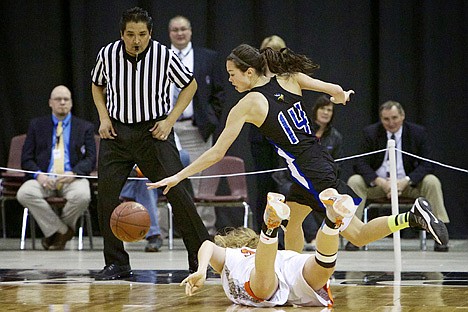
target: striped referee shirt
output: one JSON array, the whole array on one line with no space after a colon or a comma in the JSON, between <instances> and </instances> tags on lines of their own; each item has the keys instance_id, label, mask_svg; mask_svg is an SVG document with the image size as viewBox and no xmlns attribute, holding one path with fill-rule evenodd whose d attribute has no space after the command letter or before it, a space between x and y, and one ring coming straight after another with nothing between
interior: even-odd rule
<instances>
[{"instance_id":1,"label":"striped referee shirt","mask_svg":"<svg viewBox=\"0 0 468 312\"><path fill-rule=\"evenodd\" d=\"M102 48L97 55L96 63L91 73L93 83L98 86L105 86L107 90L107 99L106 104L110 117L125 123L133 123L158 119L168 114L170 110L170 87L171 81L180 88L186 87L193 80L193 75L182 63L173 51L156 41L150 40L147 48L136 57L130 56L125 50L124 43L121 39Z\"/></svg>"}]
</instances>

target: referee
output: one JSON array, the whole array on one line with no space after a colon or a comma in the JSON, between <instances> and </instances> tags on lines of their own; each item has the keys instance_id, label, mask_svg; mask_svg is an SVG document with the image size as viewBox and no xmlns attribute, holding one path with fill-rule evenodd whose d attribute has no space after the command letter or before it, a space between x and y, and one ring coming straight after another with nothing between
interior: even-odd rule
<instances>
[{"instance_id":1,"label":"referee","mask_svg":"<svg viewBox=\"0 0 468 312\"><path fill-rule=\"evenodd\" d=\"M130 277L134 274L131 269L129 258L122 242L113 235L110 226L110 217L113 210L119 203L119 194L133 166L137 164L145 176L152 181L156 181L179 172L183 168L174 139L173 125L188 105L196 91L197 85L192 73L183 65L177 56L166 47L151 39L153 20L145 10L135 7L124 12L121 18L120 25L121 40L106 45L99 52L92 73L92 94L100 119L99 134L101 138L98 165L98 213L100 229L104 240L105 268L95 275L95 280L110 280ZM197 252L203 241L211 238L197 212L188 189L190 185L187 179L183 185L173 189L166 195L173 208L175 225L182 237L188 253L189 271L197 271ZM169 93L171 81L182 89L172 111Z\"/></svg>"}]
</instances>

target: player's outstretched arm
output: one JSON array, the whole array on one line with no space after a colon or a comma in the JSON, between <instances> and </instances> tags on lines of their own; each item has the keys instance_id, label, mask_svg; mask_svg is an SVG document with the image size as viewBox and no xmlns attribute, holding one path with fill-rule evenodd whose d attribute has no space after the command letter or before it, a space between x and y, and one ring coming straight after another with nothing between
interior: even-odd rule
<instances>
[{"instance_id":1,"label":"player's outstretched arm","mask_svg":"<svg viewBox=\"0 0 468 312\"><path fill-rule=\"evenodd\" d=\"M221 272L224 265L225 257L225 248L219 247L212 242L207 240L206 239L201 246L198 252L198 260L199 264L197 272L190 275L181 282L180 286L185 286L185 291L186 295L192 296L196 292L203 287L206 280L206 275L208 264L212 264L211 265L216 272Z\"/></svg>"},{"instance_id":2,"label":"player's outstretched arm","mask_svg":"<svg viewBox=\"0 0 468 312\"><path fill-rule=\"evenodd\" d=\"M214 146L210 148L188 166L176 174L174 175L154 183L147 183L148 189L164 187L163 194L167 194L171 188L178 184L181 181L207 168L220 161L224 156L229 148L240 133L248 115L249 107L245 101L242 100L232 108L228 116L225 127Z\"/></svg>"},{"instance_id":3,"label":"player's outstretched arm","mask_svg":"<svg viewBox=\"0 0 468 312\"><path fill-rule=\"evenodd\" d=\"M346 105L346 104L350 99L350 95L355 93L353 90L344 91L340 85L335 84L322 81L311 77L302 73L299 73L294 76L296 80L300 85L301 89L305 90L309 90L326 93L330 95L330 99L333 103L338 104L342 104Z\"/></svg>"}]
</instances>

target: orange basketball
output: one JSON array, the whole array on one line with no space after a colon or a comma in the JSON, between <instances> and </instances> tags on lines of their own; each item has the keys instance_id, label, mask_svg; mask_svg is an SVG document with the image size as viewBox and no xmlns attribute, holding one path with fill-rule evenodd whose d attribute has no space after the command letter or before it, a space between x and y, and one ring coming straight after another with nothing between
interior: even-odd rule
<instances>
[{"instance_id":1,"label":"orange basketball","mask_svg":"<svg viewBox=\"0 0 468 312\"><path fill-rule=\"evenodd\" d=\"M135 242L144 239L150 227L151 222L149 214L146 208L137 202L129 201L122 203L115 208L111 216L110 223L111 229L114 235L119 239L125 242Z\"/></svg>"}]
</instances>

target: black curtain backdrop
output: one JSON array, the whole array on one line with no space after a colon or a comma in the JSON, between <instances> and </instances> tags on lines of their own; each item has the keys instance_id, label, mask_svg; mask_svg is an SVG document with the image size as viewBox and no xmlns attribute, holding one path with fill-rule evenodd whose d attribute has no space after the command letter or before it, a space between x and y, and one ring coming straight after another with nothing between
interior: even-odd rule
<instances>
[{"instance_id":1,"label":"black curtain backdrop","mask_svg":"<svg viewBox=\"0 0 468 312\"><path fill-rule=\"evenodd\" d=\"M357 92L349 105L336 107L335 125L344 136L344 151L346 156L356 154L363 127L378 120L377 108L383 102L391 99L401 102L405 106L407 119L427 126L435 152L433 160L468 169L467 137L468 129L467 107L465 100L467 93L467 25L468 1L459 0L395 1L310 1L246 1L185 0L173 1L101 1L51 1L2 0L0 4L1 37L0 84L1 125L0 166L6 166L11 136L26 132L30 118L50 113L47 102L51 89L60 83L71 88L74 101L73 114L99 124L90 89L90 75L97 53L102 46L119 38L119 18L125 9L138 5L149 11L154 20L153 38L165 44L169 43L167 25L170 18L181 13L192 21L194 44L217 50L224 58L237 44L244 43L259 46L263 38L272 34L282 36L293 50L307 55L322 66L314 75L319 79L339 83L345 88L352 88ZM442 181L446 204L451 220L449 231L453 238L468 238L468 174L437 166L437 174ZM247 126L229 153L245 158L248 171L252 165L246 134ZM226 73L227 103L224 116L241 96L228 84ZM351 161L344 164L344 179L351 174ZM305 97L311 103L318 95L310 91ZM255 191L255 178L249 175L250 190Z\"/></svg>"}]
</instances>

